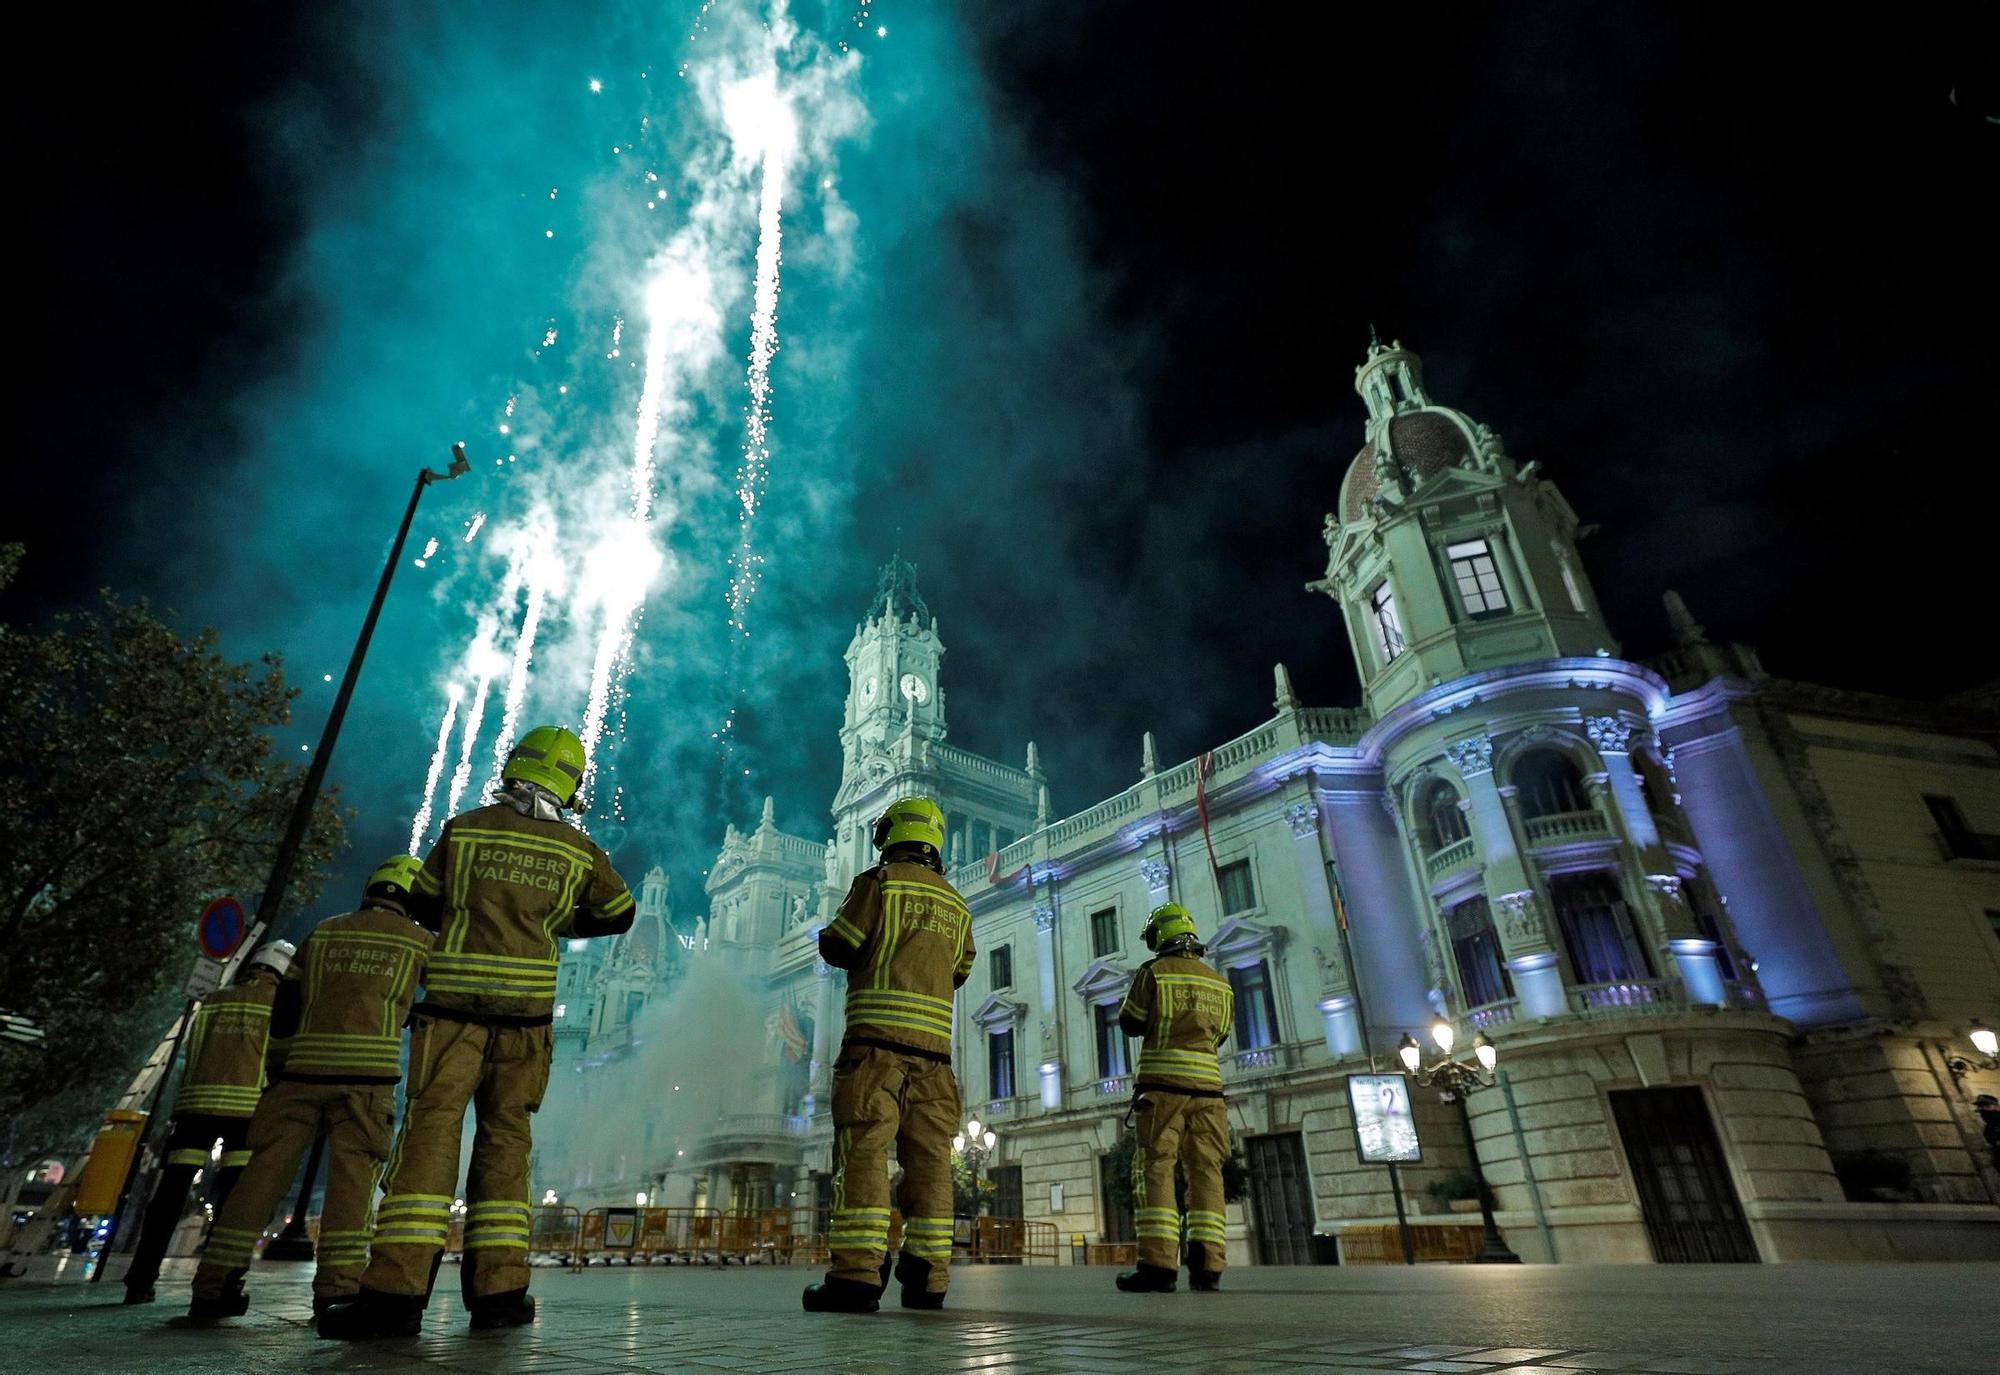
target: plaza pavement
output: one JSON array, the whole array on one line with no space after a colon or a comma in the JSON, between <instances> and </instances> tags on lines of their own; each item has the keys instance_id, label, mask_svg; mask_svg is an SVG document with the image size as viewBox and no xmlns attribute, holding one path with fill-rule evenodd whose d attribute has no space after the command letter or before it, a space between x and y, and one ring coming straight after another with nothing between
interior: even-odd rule
<instances>
[{"instance_id":1,"label":"plaza pavement","mask_svg":"<svg viewBox=\"0 0 2000 1375\"><path fill-rule=\"evenodd\" d=\"M0 1282L0 1369L21 1372L139 1371L154 1375L298 1371L392 1371L588 1375L686 1371L780 1372L863 1371L1021 1375L1139 1372L1492 1375L1600 1371L1632 1375L1853 1375L1860 1372L1970 1372L1994 1368L1992 1321L2000 1264L1906 1265L1242 1268L1229 1272L1222 1295L1121 1296L1105 1268L956 1266L945 1313L905 1313L893 1304L875 1317L805 1315L797 1291L815 1275L804 1267L594 1267L583 1274L538 1268L534 1285L542 1310L531 1328L470 1334L448 1265L420 1339L348 1345L318 1341L310 1329L310 1265L261 1264L250 1273L251 1313L212 1331L180 1331L166 1324L184 1308L188 1263L170 1263L153 1307L120 1307L119 1261L101 1285L80 1284L75 1267L56 1277L45 1260L23 1278Z\"/></svg>"}]
</instances>

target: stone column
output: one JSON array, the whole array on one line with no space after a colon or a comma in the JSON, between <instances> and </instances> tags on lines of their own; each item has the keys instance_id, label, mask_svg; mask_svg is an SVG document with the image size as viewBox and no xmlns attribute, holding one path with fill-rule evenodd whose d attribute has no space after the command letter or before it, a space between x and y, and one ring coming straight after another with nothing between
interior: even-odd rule
<instances>
[{"instance_id":1,"label":"stone column","mask_svg":"<svg viewBox=\"0 0 2000 1375\"><path fill-rule=\"evenodd\" d=\"M1635 727L1615 716L1586 717L1586 731L1606 764L1606 788L1619 819L1623 822L1644 888L1634 896L1646 905L1644 913L1655 939L1655 947L1669 951L1690 1003L1723 1005L1726 995L1716 955L1716 943L1702 935L1683 889L1683 881L1671 871L1671 863L1630 758L1629 747Z\"/></svg>"},{"instance_id":2,"label":"stone column","mask_svg":"<svg viewBox=\"0 0 2000 1375\"><path fill-rule=\"evenodd\" d=\"M1446 754L1467 786L1467 816L1483 866L1485 886L1506 964L1512 975L1521 1010L1528 1016L1543 1017L1567 1013L1567 997L1546 914L1517 841L1511 818L1492 771L1493 743L1484 733L1447 744Z\"/></svg>"},{"instance_id":3,"label":"stone column","mask_svg":"<svg viewBox=\"0 0 2000 1375\"><path fill-rule=\"evenodd\" d=\"M1309 799L1292 804L1285 814L1297 847L1307 929L1312 935L1320 979L1316 1006L1321 1015L1326 1047L1336 1060L1362 1054L1362 1036L1355 1004L1352 976L1343 953L1328 864L1320 831L1319 807Z\"/></svg>"},{"instance_id":4,"label":"stone column","mask_svg":"<svg viewBox=\"0 0 2000 1375\"><path fill-rule=\"evenodd\" d=\"M1046 1111L1060 1111L1064 1101L1062 1039L1058 999L1059 973L1056 943L1057 910L1051 897L1044 896L1035 903L1032 914L1036 933L1039 1015L1037 1062L1041 1104Z\"/></svg>"},{"instance_id":5,"label":"stone column","mask_svg":"<svg viewBox=\"0 0 2000 1375\"><path fill-rule=\"evenodd\" d=\"M1676 875L1648 874L1645 879L1650 899L1660 913L1662 929L1666 932L1665 944L1672 955L1689 1003L1726 1005L1726 991L1716 954L1716 943L1699 934L1683 890L1683 881Z\"/></svg>"},{"instance_id":6,"label":"stone column","mask_svg":"<svg viewBox=\"0 0 2000 1375\"><path fill-rule=\"evenodd\" d=\"M1645 862L1650 866L1663 847L1656 822L1645 800L1642 784L1631 762L1629 746L1635 727L1613 716L1595 716L1585 718L1586 732L1605 764L1605 784L1616 815L1633 847L1646 857Z\"/></svg>"}]
</instances>

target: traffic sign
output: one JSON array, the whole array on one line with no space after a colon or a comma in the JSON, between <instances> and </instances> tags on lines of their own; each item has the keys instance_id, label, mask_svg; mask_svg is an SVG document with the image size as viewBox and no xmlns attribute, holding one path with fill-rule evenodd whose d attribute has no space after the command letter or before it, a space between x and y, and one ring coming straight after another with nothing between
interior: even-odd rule
<instances>
[{"instance_id":1,"label":"traffic sign","mask_svg":"<svg viewBox=\"0 0 2000 1375\"><path fill-rule=\"evenodd\" d=\"M221 897L212 901L203 909L198 924L198 941L204 953L213 960L227 960L242 942L247 926L246 915L240 902L235 897Z\"/></svg>"},{"instance_id":2,"label":"traffic sign","mask_svg":"<svg viewBox=\"0 0 2000 1375\"><path fill-rule=\"evenodd\" d=\"M205 998L221 986L225 966L223 961L199 955L184 988L184 996L191 1001L197 1001Z\"/></svg>"}]
</instances>

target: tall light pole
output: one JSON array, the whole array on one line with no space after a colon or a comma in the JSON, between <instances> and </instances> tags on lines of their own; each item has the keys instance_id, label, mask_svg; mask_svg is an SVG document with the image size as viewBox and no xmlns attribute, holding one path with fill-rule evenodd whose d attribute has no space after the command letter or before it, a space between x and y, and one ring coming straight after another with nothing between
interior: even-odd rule
<instances>
[{"instance_id":1,"label":"tall light pole","mask_svg":"<svg viewBox=\"0 0 2000 1375\"><path fill-rule=\"evenodd\" d=\"M348 707L424 489L433 482L453 480L471 470L462 442L452 445L453 460L444 474L421 468L333 704L257 908L257 931L267 931L275 925ZM286 1227L266 1246L264 1258L307 1261L314 1259L313 1243L306 1233L306 1215L323 1152L324 1134L314 1142L304 1170L299 1195Z\"/></svg>"},{"instance_id":2,"label":"tall light pole","mask_svg":"<svg viewBox=\"0 0 2000 1375\"><path fill-rule=\"evenodd\" d=\"M1473 1043L1477 1063L1455 1059L1450 1054L1456 1035L1451 1023L1441 1017L1432 1025L1431 1035L1443 1057L1428 1067L1421 1067L1422 1049L1414 1037L1406 1033L1398 1044L1398 1054L1407 1070L1423 1085L1438 1087L1441 1102L1456 1102L1467 1146L1483 1224L1482 1245L1474 1263L1520 1263L1520 1257L1509 1249L1500 1235L1494 1218L1491 1199L1474 1139L1466 1100L1469 1092L1494 1085L1498 1050L1482 1030Z\"/></svg>"},{"instance_id":3,"label":"tall light pole","mask_svg":"<svg viewBox=\"0 0 2000 1375\"><path fill-rule=\"evenodd\" d=\"M984 1163L994 1152L998 1139L992 1130L983 1128L978 1118L974 1116L969 1118L962 1132L954 1136L952 1143L954 1151L965 1156L973 1177L972 1227L971 1244L975 1258L980 1253L979 1223L982 1171Z\"/></svg>"}]
</instances>

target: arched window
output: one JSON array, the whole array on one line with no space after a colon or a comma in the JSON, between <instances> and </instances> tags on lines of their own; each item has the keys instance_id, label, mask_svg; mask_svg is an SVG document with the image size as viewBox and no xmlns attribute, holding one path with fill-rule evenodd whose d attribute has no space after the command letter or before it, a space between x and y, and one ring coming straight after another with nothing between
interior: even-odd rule
<instances>
[{"instance_id":1,"label":"arched window","mask_svg":"<svg viewBox=\"0 0 2000 1375\"><path fill-rule=\"evenodd\" d=\"M1557 875L1549 881L1550 894L1575 976L1579 984L1597 984L1654 978L1651 962L1616 877L1607 871Z\"/></svg>"},{"instance_id":2,"label":"arched window","mask_svg":"<svg viewBox=\"0 0 2000 1375\"><path fill-rule=\"evenodd\" d=\"M1481 895L1457 904L1445 914L1445 923L1459 977L1464 1004L1468 1009L1502 1001L1513 996L1510 982L1500 957L1500 948L1487 899Z\"/></svg>"},{"instance_id":3,"label":"arched window","mask_svg":"<svg viewBox=\"0 0 2000 1375\"><path fill-rule=\"evenodd\" d=\"M1590 807L1581 772L1566 755L1556 749L1538 748L1523 754L1513 768L1511 780L1516 788L1523 819L1530 819L1557 814L1588 811Z\"/></svg>"},{"instance_id":4,"label":"arched window","mask_svg":"<svg viewBox=\"0 0 2000 1375\"><path fill-rule=\"evenodd\" d=\"M1443 779L1434 779L1425 788L1419 798L1417 817L1422 842L1426 853L1434 853L1467 838L1470 833L1457 791Z\"/></svg>"}]
</instances>

